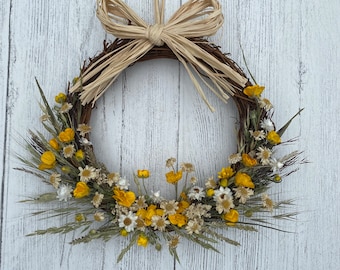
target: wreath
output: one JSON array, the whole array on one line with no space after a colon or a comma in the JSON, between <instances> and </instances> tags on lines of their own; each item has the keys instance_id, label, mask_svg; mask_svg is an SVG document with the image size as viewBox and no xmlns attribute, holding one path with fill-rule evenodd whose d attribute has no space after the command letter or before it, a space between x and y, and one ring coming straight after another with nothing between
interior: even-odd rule
<instances>
[{"instance_id":1,"label":"wreath","mask_svg":"<svg viewBox=\"0 0 340 270\"><path fill-rule=\"evenodd\" d=\"M223 21L218 1L199 1L191 0L182 6L166 25L162 24L164 9L164 0L161 6L155 1L157 23L151 27L147 25L121 0L98 0L97 14L106 29L117 37L111 44L104 42L104 48L101 53L84 64L79 76L68 86L65 92L57 94L53 105L49 104L38 82L37 83L42 99L42 124L48 135L31 131L26 145L31 158L18 157L27 166L19 169L35 175L53 186L54 192L39 195L33 201L44 203L61 200L63 206L57 205L46 211L53 216L72 216L72 220L61 226L36 231L30 235L65 233L81 229L82 236L73 240L71 244L86 243L99 238L107 241L116 236L129 237L129 242L118 257L118 262L134 244L145 247L149 244L160 250L163 238L167 242L170 254L179 259L176 249L182 237L209 249L216 250L212 243L224 241L230 244L239 245L237 241L228 238L218 229L235 229L255 231L257 226L269 227L268 218L292 219L297 213L273 213L275 209L291 204L291 200L274 202L267 193L271 183L279 183L283 178L296 170L294 165L302 162L298 150L279 158L276 150L285 143L280 139L291 122L301 111L296 114L282 128L277 129L272 119L273 107L270 101L262 96L264 87L250 81L240 67L216 46L200 36L212 35ZM117 172L111 172L96 158L90 138L90 118L94 103L126 68L134 63L159 58L177 59L183 63L201 96L212 110L197 80L197 75L207 86L206 77L214 84L208 87L224 100L231 96L238 109L239 121L236 151L228 157L228 164L203 183L199 182L194 175L195 168L193 164L185 162L177 164L175 158L170 158L164 163L168 170L163 181L174 186L177 198L166 199L158 192L150 194L145 188L144 179L152 177L152 172L143 168L136 168L133 179L126 179ZM129 22L125 25L111 21L117 16ZM134 181L136 190L128 188ZM207 29L202 32L202 25ZM183 188L179 190L179 182Z\"/></svg>"}]
</instances>

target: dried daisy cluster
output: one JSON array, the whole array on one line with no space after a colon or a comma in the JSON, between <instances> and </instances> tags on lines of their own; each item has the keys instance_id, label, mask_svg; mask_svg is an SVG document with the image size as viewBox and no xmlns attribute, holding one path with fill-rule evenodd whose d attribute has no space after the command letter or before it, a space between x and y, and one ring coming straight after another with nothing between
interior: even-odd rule
<instances>
[{"instance_id":1,"label":"dried daisy cluster","mask_svg":"<svg viewBox=\"0 0 340 270\"><path fill-rule=\"evenodd\" d=\"M55 215L54 211L60 215L73 216L73 220L63 226L39 230L29 235L39 235L47 233L66 233L81 228L85 235L72 241L73 244L84 243L100 238L106 241L116 236L128 237L131 241L118 257L118 261L135 244L145 247L149 244L154 245L158 251L161 247L162 237L168 244L169 252L178 260L176 248L181 239L185 238L206 248L216 250L212 244L218 241L223 241L235 245L240 244L216 231L221 228L230 228L251 231L256 231L256 226L263 224L268 228L268 218L292 218L295 213L273 215L273 210L292 202L289 201L274 202L267 193L270 182L278 182L292 171L284 172L298 161L299 152L294 152L281 158L276 157L276 148L283 144L281 137L292 119L278 131L271 119L272 113L272 106L269 100L261 97L264 87L253 85L247 86L243 91L244 96L251 104L240 118L240 127L237 152L229 156L227 166L216 172L208 179L200 181L194 176L195 168L191 163L176 164L176 158L169 158L164 165L169 169L163 180L174 187L177 197L171 200L165 199L159 191L151 194L145 188L144 181L152 181L151 171L144 169L136 170L133 180L137 189L136 193L129 188L131 183L117 172L109 172L104 164L97 162L89 136L91 128L88 124L89 116L87 107L82 106L74 95L60 93L55 98L55 105L50 107L38 83L43 102L41 106L43 113L41 121L48 134L48 138L40 133L32 133L26 145L32 157L28 160L20 158L29 168L22 168L25 172L29 172L50 183L55 190L50 193L41 195L34 200L40 202L61 201L66 206L61 209L59 205L49 211Z\"/></svg>"}]
</instances>

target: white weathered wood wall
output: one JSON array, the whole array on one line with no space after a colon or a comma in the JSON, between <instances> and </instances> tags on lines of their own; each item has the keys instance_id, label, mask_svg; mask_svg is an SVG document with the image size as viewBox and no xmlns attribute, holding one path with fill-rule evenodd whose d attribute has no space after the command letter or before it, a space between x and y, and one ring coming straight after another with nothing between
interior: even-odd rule
<instances>
[{"instance_id":1,"label":"white weathered wood wall","mask_svg":"<svg viewBox=\"0 0 340 270\"><path fill-rule=\"evenodd\" d=\"M317 0L222 0L225 24L213 39L244 68L240 47L241 43L250 69L259 83L266 85L266 96L271 99L276 108L274 117L279 127L301 107L306 108L301 116L294 121L284 138L299 137L299 142L289 148L304 150L306 156L312 163L304 166L281 184L273 187L274 198L297 198L296 205L292 210L301 212L296 221L283 223L281 227L294 232L289 234L260 229L259 234L231 230L227 235L240 241L242 246L217 245L221 253L207 251L183 240L179 250L181 264L176 263L168 254L166 247L159 253L152 248L134 247L119 265L115 263L118 252L126 243L124 239L105 243L99 241L86 245L72 246L68 244L74 235L60 236L24 237L36 229L62 224L62 220L46 220L28 215L42 207L38 205L22 204L17 201L50 189L33 177L14 170L19 165L14 155L22 152L20 144L28 129L42 129L39 120L41 113L38 106L39 96L34 80L36 76L51 101L77 73L82 61L102 50L102 39L114 39L106 35L96 17L94 0L2 0L0 4L0 30L0 150L3 154L0 164L1 178L1 269L194 269L340 269L340 206L339 169L340 61L340 5L338 0L321 1ZM208 93L208 98L218 111L211 114L196 93L185 71L176 61L158 60L138 64L128 69L110 91L99 101L91 122L95 131L92 136L98 157L110 167L129 177L135 168L148 168L161 179L164 172L164 160L173 155L180 161L190 161L196 165L198 179L203 180L225 165L227 156L235 150L234 126L236 113L233 103L225 105ZM130 0L126 2L151 23L153 19L152 0ZM149 181L149 189L158 190L170 197L172 190L162 181ZM179 6L182 0L167 0L165 13L169 17Z\"/></svg>"}]
</instances>

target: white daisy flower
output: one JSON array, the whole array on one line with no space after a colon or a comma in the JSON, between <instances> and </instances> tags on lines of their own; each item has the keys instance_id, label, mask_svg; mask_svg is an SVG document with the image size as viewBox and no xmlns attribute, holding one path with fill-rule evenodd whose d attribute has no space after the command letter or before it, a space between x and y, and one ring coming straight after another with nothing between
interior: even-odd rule
<instances>
[{"instance_id":1,"label":"white daisy flower","mask_svg":"<svg viewBox=\"0 0 340 270\"><path fill-rule=\"evenodd\" d=\"M258 150L257 154L256 152L256 156L259 160L260 159L262 165L269 165L270 163L270 158L272 154L272 152L269 148L265 147L259 147Z\"/></svg>"},{"instance_id":2,"label":"white daisy flower","mask_svg":"<svg viewBox=\"0 0 340 270\"><path fill-rule=\"evenodd\" d=\"M202 188L198 186L195 186L191 188L188 194L189 199L193 200L197 200L199 201L203 198L205 197L205 193Z\"/></svg>"},{"instance_id":3,"label":"white daisy flower","mask_svg":"<svg viewBox=\"0 0 340 270\"><path fill-rule=\"evenodd\" d=\"M65 158L72 158L72 156L73 156L75 152L75 148L74 145L68 145L64 147L63 148L63 154Z\"/></svg>"},{"instance_id":4,"label":"white daisy flower","mask_svg":"<svg viewBox=\"0 0 340 270\"><path fill-rule=\"evenodd\" d=\"M117 216L124 215L128 215L129 211L133 211L129 209L131 208L128 208L124 206L122 206L118 204L115 205L115 210L113 211L112 209L112 214Z\"/></svg>"},{"instance_id":5,"label":"white daisy flower","mask_svg":"<svg viewBox=\"0 0 340 270\"><path fill-rule=\"evenodd\" d=\"M233 197L229 195L227 195L222 198L224 199L221 199L221 198L216 201L216 209L219 214L224 213L228 213L230 210L231 209L235 207L234 203L233 202Z\"/></svg>"},{"instance_id":6,"label":"white daisy flower","mask_svg":"<svg viewBox=\"0 0 340 270\"><path fill-rule=\"evenodd\" d=\"M239 199L239 202L244 204L254 193L253 189L248 188L240 186L241 187L238 187L233 189L235 192L235 198Z\"/></svg>"},{"instance_id":7,"label":"white daisy flower","mask_svg":"<svg viewBox=\"0 0 340 270\"><path fill-rule=\"evenodd\" d=\"M264 119L260 122L260 124L261 128L269 132L270 131L274 130L274 125L272 121L270 119L266 118Z\"/></svg>"},{"instance_id":8,"label":"white daisy flower","mask_svg":"<svg viewBox=\"0 0 340 270\"><path fill-rule=\"evenodd\" d=\"M184 213L186 217L190 219L201 218L200 212L199 214L197 211L197 209L195 204L190 204L190 206L189 207L185 209Z\"/></svg>"},{"instance_id":9,"label":"white daisy flower","mask_svg":"<svg viewBox=\"0 0 340 270\"><path fill-rule=\"evenodd\" d=\"M56 196L59 200L60 201L66 201L70 198L72 198L71 192L74 190L68 185L62 184L57 191L57 196Z\"/></svg>"},{"instance_id":10,"label":"white daisy flower","mask_svg":"<svg viewBox=\"0 0 340 270\"><path fill-rule=\"evenodd\" d=\"M259 141L265 138L265 134L263 130L258 130L254 131L250 130L249 132L252 137L257 141Z\"/></svg>"},{"instance_id":11,"label":"white daisy flower","mask_svg":"<svg viewBox=\"0 0 340 270\"><path fill-rule=\"evenodd\" d=\"M189 163L181 163L180 166L183 172L191 173L191 172L195 171L195 168L193 164Z\"/></svg>"},{"instance_id":12,"label":"white daisy flower","mask_svg":"<svg viewBox=\"0 0 340 270\"><path fill-rule=\"evenodd\" d=\"M90 132L91 130L91 126L89 126L85 124L79 124L77 130L78 131L79 131L81 136L84 137L85 135L86 134Z\"/></svg>"},{"instance_id":13,"label":"white daisy flower","mask_svg":"<svg viewBox=\"0 0 340 270\"><path fill-rule=\"evenodd\" d=\"M170 168L173 167L173 166L176 161L176 159L174 158L169 158L166 162L166 167Z\"/></svg>"},{"instance_id":14,"label":"white daisy flower","mask_svg":"<svg viewBox=\"0 0 340 270\"><path fill-rule=\"evenodd\" d=\"M105 180L107 184L111 187L113 184L118 182L120 177L119 173L112 172L114 173L110 173L107 175Z\"/></svg>"},{"instance_id":15,"label":"white daisy flower","mask_svg":"<svg viewBox=\"0 0 340 270\"><path fill-rule=\"evenodd\" d=\"M240 153L235 153L231 155L228 157L228 162L231 164L235 164L242 160L242 157Z\"/></svg>"},{"instance_id":16,"label":"white daisy flower","mask_svg":"<svg viewBox=\"0 0 340 270\"><path fill-rule=\"evenodd\" d=\"M207 189L215 189L217 186L217 184L213 177L210 177L210 179L209 177L205 183L206 190Z\"/></svg>"},{"instance_id":17,"label":"white daisy flower","mask_svg":"<svg viewBox=\"0 0 340 270\"><path fill-rule=\"evenodd\" d=\"M73 105L70 103L64 103L60 109L59 110L60 113L66 113L70 111L72 109Z\"/></svg>"},{"instance_id":18,"label":"white daisy flower","mask_svg":"<svg viewBox=\"0 0 340 270\"><path fill-rule=\"evenodd\" d=\"M267 111L271 110L273 107L273 106L270 101L266 98L259 98L259 106Z\"/></svg>"},{"instance_id":19,"label":"white daisy flower","mask_svg":"<svg viewBox=\"0 0 340 270\"><path fill-rule=\"evenodd\" d=\"M164 231L165 231L167 225L171 223L164 217L156 215L154 215L153 217L152 215L151 222L152 222L151 225L155 230Z\"/></svg>"},{"instance_id":20,"label":"white daisy flower","mask_svg":"<svg viewBox=\"0 0 340 270\"><path fill-rule=\"evenodd\" d=\"M194 219L196 220L189 220L185 229L187 230L188 234L190 234L190 235L194 233L197 234L199 234L202 228L201 221Z\"/></svg>"},{"instance_id":21,"label":"white daisy flower","mask_svg":"<svg viewBox=\"0 0 340 270\"><path fill-rule=\"evenodd\" d=\"M144 221L141 217L138 217L136 221L136 229L141 231L145 231L146 227L146 225Z\"/></svg>"},{"instance_id":22,"label":"white daisy flower","mask_svg":"<svg viewBox=\"0 0 340 270\"><path fill-rule=\"evenodd\" d=\"M92 144L92 142L91 142L87 139L83 137L81 139L80 137L80 141L79 139L81 145L86 146L91 146Z\"/></svg>"},{"instance_id":23,"label":"white daisy flower","mask_svg":"<svg viewBox=\"0 0 340 270\"><path fill-rule=\"evenodd\" d=\"M50 175L50 182L54 188L58 189L59 185L61 181L61 177L60 179L61 175L59 174L54 173Z\"/></svg>"},{"instance_id":24,"label":"white daisy flower","mask_svg":"<svg viewBox=\"0 0 340 270\"><path fill-rule=\"evenodd\" d=\"M170 249L176 249L180 241L180 236L178 235L174 235L174 237L173 235L169 241L168 240L168 245Z\"/></svg>"},{"instance_id":25,"label":"white daisy flower","mask_svg":"<svg viewBox=\"0 0 340 270\"><path fill-rule=\"evenodd\" d=\"M140 196L135 200L134 204L134 208L137 210L145 208L148 206L147 204L144 196Z\"/></svg>"},{"instance_id":26,"label":"white daisy flower","mask_svg":"<svg viewBox=\"0 0 340 270\"><path fill-rule=\"evenodd\" d=\"M226 188L220 187L219 189L215 190L214 195L214 200L216 201L220 199L223 199L227 197L232 197L232 195L231 191L227 186Z\"/></svg>"},{"instance_id":27,"label":"white daisy flower","mask_svg":"<svg viewBox=\"0 0 340 270\"><path fill-rule=\"evenodd\" d=\"M212 206L199 203L197 204L192 204L183 212L185 216L189 218L190 219L200 219L203 217L205 217L210 218L211 216L209 212L211 210Z\"/></svg>"},{"instance_id":28,"label":"white daisy flower","mask_svg":"<svg viewBox=\"0 0 340 270\"><path fill-rule=\"evenodd\" d=\"M126 231L129 232L133 231L136 226L136 221L138 217L131 212L133 211L129 211L127 215L121 214L118 220L119 226L119 227L124 228L125 228Z\"/></svg>"},{"instance_id":29,"label":"white daisy flower","mask_svg":"<svg viewBox=\"0 0 340 270\"><path fill-rule=\"evenodd\" d=\"M119 178L119 179L116 185L122 190L128 190L128 186L130 185L127 180L126 178L121 178L123 177Z\"/></svg>"},{"instance_id":30,"label":"white daisy flower","mask_svg":"<svg viewBox=\"0 0 340 270\"><path fill-rule=\"evenodd\" d=\"M261 199L262 199L263 207L267 208L269 211L273 211L273 209L275 205L275 204L270 198L268 195L269 194L262 194Z\"/></svg>"},{"instance_id":31,"label":"white daisy flower","mask_svg":"<svg viewBox=\"0 0 340 270\"><path fill-rule=\"evenodd\" d=\"M95 207L96 208L98 208L100 205L104 197L104 195L100 193L96 192L94 197L93 198L91 202Z\"/></svg>"},{"instance_id":32,"label":"white daisy flower","mask_svg":"<svg viewBox=\"0 0 340 270\"><path fill-rule=\"evenodd\" d=\"M103 173L102 174L101 169L96 169L96 179L95 179L97 184L100 185L102 185L105 181L105 184L107 179L105 173Z\"/></svg>"},{"instance_id":33,"label":"white daisy flower","mask_svg":"<svg viewBox=\"0 0 340 270\"><path fill-rule=\"evenodd\" d=\"M105 218L105 216L103 212L96 212L94 215L94 220L100 222L104 220Z\"/></svg>"},{"instance_id":34,"label":"white daisy flower","mask_svg":"<svg viewBox=\"0 0 340 270\"><path fill-rule=\"evenodd\" d=\"M164 209L164 213L168 215L170 215L175 214L177 209L178 209L178 202L174 201L176 200L173 200L169 201L162 201L160 205L160 208Z\"/></svg>"},{"instance_id":35,"label":"white daisy flower","mask_svg":"<svg viewBox=\"0 0 340 270\"><path fill-rule=\"evenodd\" d=\"M79 167L78 168L80 172L79 172L78 176L80 176L80 181L85 182L85 183L92 179L96 178L97 175L96 170L96 169L90 166L86 165L85 168Z\"/></svg>"},{"instance_id":36,"label":"white daisy flower","mask_svg":"<svg viewBox=\"0 0 340 270\"><path fill-rule=\"evenodd\" d=\"M283 163L275 158L271 158L270 163L271 168L274 173L275 173L281 169L284 165Z\"/></svg>"},{"instance_id":37,"label":"white daisy flower","mask_svg":"<svg viewBox=\"0 0 340 270\"><path fill-rule=\"evenodd\" d=\"M190 180L191 185L192 184L196 184L197 182L197 178L195 177L191 177Z\"/></svg>"},{"instance_id":38,"label":"white daisy flower","mask_svg":"<svg viewBox=\"0 0 340 270\"><path fill-rule=\"evenodd\" d=\"M160 191L153 192L152 190L152 195L151 197L154 202L154 203L158 203L162 201L163 199L160 194Z\"/></svg>"}]
</instances>

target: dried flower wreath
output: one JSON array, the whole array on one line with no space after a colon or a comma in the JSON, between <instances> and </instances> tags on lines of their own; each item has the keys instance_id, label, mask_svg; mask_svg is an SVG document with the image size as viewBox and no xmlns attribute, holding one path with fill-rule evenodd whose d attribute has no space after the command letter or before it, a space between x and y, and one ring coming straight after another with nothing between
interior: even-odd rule
<instances>
[{"instance_id":1,"label":"dried flower wreath","mask_svg":"<svg viewBox=\"0 0 340 270\"><path fill-rule=\"evenodd\" d=\"M304 161L299 158L300 153L296 151L281 158L275 157L274 151L281 143L281 137L293 119L301 110L280 129L276 129L272 119L273 107L269 100L261 96L264 87L250 82L239 66L217 47L201 37L214 34L223 22L220 6L216 0L190 0L179 8L167 24L163 24L164 1L160 4L155 0L156 24L149 26L141 19L121 0L98 0L97 14L107 31L118 38L111 44L104 43L104 51L84 65L79 76L73 80L72 87L68 87L66 94L60 92L55 98L55 104L50 106L39 84L37 83L43 101L41 107L44 114L41 119L49 137L37 132L31 132L27 145L30 155L29 159L19 157L29 168L19 168L35 175L50 183L57 191L41 195L33 200L39 202L62 201L66 206L61 209L59 205L48 211L54 215L74 215L74 220L62 226L39 230L29 235L40 235L48 233L67 233L81 228L84 236L73 240L72 244L83 243L100 238L106 241L116 236L129 236L130 242L118 257L118 261L135 244L145 247L149 244L161 249L161 235L168 244L169 252L178 260L176 248L181 238L186 238L206 248L216 250L212 244L221 241L236 245L240 244L216 231L221 228L232 228L256 232L256 226L267 226L267 218L292 218L296 213L271 214L273 210L292 203L290 200L274 203L266 193L271 183L278 183L285 176L296 170L287 168ZM229 165L216 172L216 177L208 178L202 188L193 175L195 168L191 163L181 163L176 171L175 158L169 158L165 165L169 170L164 179L176 189L177 198L165 199L158 193L151 194L144 189L143 181L150 176L149 170L137 170L134 177L137 193L129 189L129 181L115 172L108 171L104 164L97 161L89 135L91 128L89 124L93 104L125 69L134 63L159 58L178 59L186 68L196 88L211 110L212 109L195 77L200 78L221 100L227 100L229 94L236 104L239 114L239 124L237 140L237 151L228 158ZM177 193L178 184L181 180L185 182L181 191ZM114 23L112 19L128 22L127 24ZM208 78L213 85L209 85L204 78Z\"/></svg>"}]
</instances>

